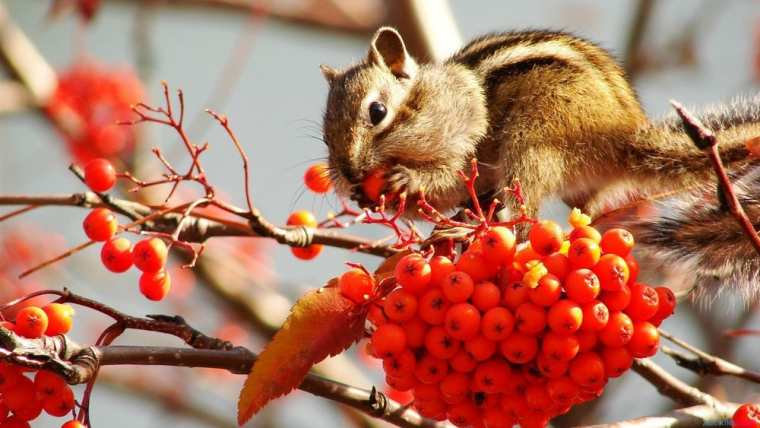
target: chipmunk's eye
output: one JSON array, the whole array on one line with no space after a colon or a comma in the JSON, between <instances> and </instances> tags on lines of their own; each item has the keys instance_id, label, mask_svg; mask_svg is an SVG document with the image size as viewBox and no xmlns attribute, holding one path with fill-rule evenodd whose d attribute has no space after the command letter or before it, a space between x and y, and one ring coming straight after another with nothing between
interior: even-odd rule
<instances>
[{"instance_id":1,"label":"chipmunk's eye","mask_svg":"<svg viewBox=\"0 0 760 428\"><path fill-rule=\"evenodd\" d=\"M376 101L370 104L369 109L369 113L371 122L373 126L378 124L385 118L387 114L387 110L384 104Z\"/></svg>"}]
</instances>

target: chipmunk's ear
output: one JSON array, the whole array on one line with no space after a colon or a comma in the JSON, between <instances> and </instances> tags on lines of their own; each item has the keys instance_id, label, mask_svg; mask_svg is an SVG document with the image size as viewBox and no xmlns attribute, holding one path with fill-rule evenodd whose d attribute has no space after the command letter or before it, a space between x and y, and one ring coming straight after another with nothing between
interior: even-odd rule
<instances>
[{"instance_id":1,"label":"chipmunk's ear","mask_svg":"<svg viewBox=\"0 0 760 428\"><path fill-rule=\"evenodd\" d=\"M415 75L418 67L415 61L408 53L401 35L394 29L390 27L382 27L374 34L371 44L367 60L371 63L386 66L397 78L410 78Z\"/></svg>"},{"instance_id":2,"label":"chipmunk's ear","mask_svg":"<svg viewBox=\"0 0 760 428\"><path fill-rule=\"evenodd\" d=\"M320 69L327 82L332 85L332 84L336 79L340 72L336 69L324 64L320 64Z\"/></svg>"}]
</instances>

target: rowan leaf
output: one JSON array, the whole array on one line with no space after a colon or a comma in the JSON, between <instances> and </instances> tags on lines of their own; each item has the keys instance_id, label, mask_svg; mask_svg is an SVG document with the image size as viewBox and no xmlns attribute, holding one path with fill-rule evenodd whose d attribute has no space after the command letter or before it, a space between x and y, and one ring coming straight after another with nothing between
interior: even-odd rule
<instances>
[{"instance_id":1,"label":"rowan leaf","mask_svg":"<svg viewBox=\"0 0 760 428\"><path fill-rule=\"evenodd\" d=\"M240 392L238 404L238 422L241 426L271 400L288 393L299 385L313 365L328 357L342 352L363 335L366 317L369 305L363 304L358 305L340 294L335 277L325 287L309 292L295 303L287 320L259 355Z\"/></svg>"}]
</instances>

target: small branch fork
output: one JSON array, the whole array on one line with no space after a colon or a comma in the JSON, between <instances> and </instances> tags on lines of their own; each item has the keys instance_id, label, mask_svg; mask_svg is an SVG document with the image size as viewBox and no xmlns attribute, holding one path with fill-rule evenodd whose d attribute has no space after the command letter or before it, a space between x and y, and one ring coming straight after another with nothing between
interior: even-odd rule
<instances>
[{"instance_id":1,"label":"small branch fork","mask_svg":"<svg viewBox=\"0 0 760 428\"><path fill-rule=\"evenodd\" d=\"M718 140L715 134L703 124L679 102L671 100L671 104L681 119L687 134L697 147L708 155L717 176L719 185L725 198L719 197L720 200L725 200L731 213L736 219L751 242L756 251L760 256L760 237L755 230L752 222L748 217L736 195L727 172L721 160L718 148Z\"/></svg>"},{"instance_id":2,"label":"small branch fork","mask_svg":"<svg viewBox=\"0 0 760 428\"><path fill-rule=\"evenodd\" d=\"M114 319L116 323L104 331L99 342L105 342L103 346L83 346L64 335L34 339L23 338L0 326L0 360L30 368L48 370L59 374L71 384L94 383L98 371L102 366L117 365L155 365L189 367L202 367L224 369L236 374L247 374L256 358L255 354L243 347L237 347L226 341L207 336L187 324L180 316L151 315L146 318L134 317L103 304L68 291L47 290L31 294L6 305L1 309L40 295L51 295L60 297L55 301L79 305L95 310ZM443 428L451 425L433 422L422 417L415 411L388 398L374 388L369 391L330 380L310 373L298 388L316 395L345 404L367 414L401 427L416 427ZM127 329L136 329L167 334L181 339L192 348L137 346L114 346L108 344ZM88 402L88 393L82 402Z\"/></svg>"}]
</instances>

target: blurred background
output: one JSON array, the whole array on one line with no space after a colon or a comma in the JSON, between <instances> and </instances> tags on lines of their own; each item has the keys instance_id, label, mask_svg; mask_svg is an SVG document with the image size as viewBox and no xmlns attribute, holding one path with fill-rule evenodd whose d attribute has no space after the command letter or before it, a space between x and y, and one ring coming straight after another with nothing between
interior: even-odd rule
<instances>
[{"instance_id":1,"label":"blurred background","mask_svg":"<svg viewBox=\"0 0 760 428\"><path fill-rule=\"evenodd\" d=\"M226 114L251 159L251 181L256 204L270 220L281 224L294 209L310 209L321 218L340 208L334 196L319 196L304 190L302 175L307 166L327 154L319 138L326 88L318 64L341 66L363 58L371 32L384 23L397 25L405 36L415 28L409 21L408 3L422 4L421 19L442 17L454 30L433 29L433 35L452 45L458 31L464 41L487 32L531 28L563 29L591 39L612 51L627 66L647 111L655 118L667 112L669 99L700 106L758 92L760 81L760 0L559 1L507 2L500 0L455 1L439 2L312 0L265 2L241 0L121 0L86 1L1 0L0 44L6 63L0 89L0 194L42 195L85 191L84 186L67 170L68 164L103 155L121 159L138 171L156 171L159 166L149 149L158 145L171 161L186 169L188 160L175 134L158 126L139 125L134 132L102 125L74 136L66 124L66 107L96 123L130 118L122 106L141 100L161 104L160 80L185 91L189 135L197 142L208 141L211 147L203 160L210 180L228 201L244 207L240 159L222 129L202 112L207 107ZM298 296L342 271L346 259L375 266L378 259L327 247L317 259L306 262L295 259L287 248L266 240L235 238L212 240L194 273L180 270L181 260L171 261L175 288L162 303L148 302L137 290L137 272L114 275L103 268L93 247L20 281L17 273L85 240L81 227L85 209L48 207L0 223L0 295L2 302L33 289L66 287L135 315L150 313L178 313L200 330L258 350ZM212 370L144 367L106 368L95 388L91 412L95 427L233 427L235 402L243 378ZM758 338L724 338L725 328L760 328L754 308L728 297L708 309L681 305L676 315L664 327L692 343L758 370ZM612 382L602 399L577 409L554 426L611 421L664 412L672 404L632 372ZM299 391L270 405L247 426L260 427L317 427L366 426L368 422L333 404ZM378 363L361 354L360 345L322 368L329 377L363 387L383 384ZM744 402L760 398L760 392L730 379L697 378L659 355L656 359L678 376L730 401ZM108 320L79 309L72 337L84 343L92 343ZM117 344L181 344L177 341L158 335L127 333ZM8 51L9 33L28 39L18 65ZM544 215L564 222L566 207L554 202ZM62 420L41 416L34 427L59 427ZM385 232L361 226L354 233L380 238ZM167 189L138 195L144 200L158 202ZM437 53L413 43L412 47L421 58ZM192 184L178 198L193 196Z\"/></svg>"}]
</instances>

